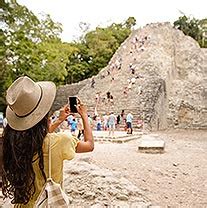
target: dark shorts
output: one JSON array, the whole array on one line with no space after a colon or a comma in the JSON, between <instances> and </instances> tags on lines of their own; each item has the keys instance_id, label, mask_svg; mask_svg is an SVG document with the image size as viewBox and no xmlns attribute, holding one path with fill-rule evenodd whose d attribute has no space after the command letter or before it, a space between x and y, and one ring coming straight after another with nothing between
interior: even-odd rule
<instances>
[{"instance_id":1,"label":"dark shorts","mask_svg":"<svg viewBox=\"0 0 207 208\"><path fill-rule=\"evenodd\" d=\"M126 125L127 123L127 128L132 128L132 126L131 122L127 122Z\"/></svg>"}]
</instances>

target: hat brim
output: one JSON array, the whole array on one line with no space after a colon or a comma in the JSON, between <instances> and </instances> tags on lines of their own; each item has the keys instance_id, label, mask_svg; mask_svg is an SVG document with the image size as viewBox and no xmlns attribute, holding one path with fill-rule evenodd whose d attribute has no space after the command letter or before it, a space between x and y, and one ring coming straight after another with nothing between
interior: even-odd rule
<instances>
[{"instance_id":1,"label":"hat brim","mask_svg":"<svg viewBox=\"0 0 207 208\"><path fill-rule=\"evenodd\" d=\"M21 131L26 130L34 126L43 119L46 114L48 113L51 108L55 98L56 94L56 87L54 83L53 82L43 81L41 82L36 82L41 86L42 90L42 97L38 105L34 111L32 113L25 117L19 117L13 112L9 106L7 107L6 112L6 116L8 123L10 126L12 128L16 130Z\"/></svg>"}]
</instances>

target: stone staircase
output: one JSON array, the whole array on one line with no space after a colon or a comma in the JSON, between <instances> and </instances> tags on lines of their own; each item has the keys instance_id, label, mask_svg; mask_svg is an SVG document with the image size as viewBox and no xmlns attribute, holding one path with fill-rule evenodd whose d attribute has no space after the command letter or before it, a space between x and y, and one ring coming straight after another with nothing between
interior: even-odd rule
<instances>
[{"instance_id":1,"label":"stone staircase","mask_svg":"<svg viewBox=\"0 0 207 208\"><path fill-rule=\"evenodd\" d=\"M151 89L147 89L149 84L151 86L154 80L160 80L160 77L150 76L146 71L147 67L143 69L137 65L141 63L143 66L144 55L139 51L132 49L132 45L131 40L137 35L142 36L147 34L147 32L143 32L140 28L139 30L133 32L125 41L116 52L112 58L108 66L101 71L95 78L96 83L94 88L89 88L89 86L83 87L79 92L79 96L87 104L89 113L93 115L96 107L98 114L102 115L105 113L109 113L112 111L117 115L121 113L121 110L125 110L125 114L131 112L134 117L133 124L135 128L138 118L142 118L147 124L152 118L148 114L148 112L154 112L154 103L155 97L159 97L156 91L153 96ZM96 93L101 92L101 101L104 96L106 101L106 93L109 91L113 96L113 104L105 102L99 102L97 106L95 98ZM115 61L121 57L122 61L122 65L121 70L116 69L116 70L112 72L112 75L107 74L107 70L110 70L110 64L117 62ZM128 79L130 79L139 76L142 78L137 78L131 89L127 92L127 96L124 95L124 88L128 86ZM130 62L136 67L135 74L132 74L129 68ZM160 83L164 84L163 79ZM142 92L140 95L140 86ZM113 76L114 80L112 82L112 77ZM143 52L147 54L149 52Z\"/></svg>"},{"instance_id":2,"label":"stone staircase","mask_svg":"<svg viewBox=\"0 0 207 208\"><path fill-rule=\"evenodd\" d=\"M62 86L61 86L57 89L57 93L56 98L52 107L52 111L54 112L54 111L58 110L68 102L68 97L71 96L76 96L80 90L81 89L87 84L90 82L89 79L87 79L80 82L68 85Z\"/></svg>"}]
</instances>

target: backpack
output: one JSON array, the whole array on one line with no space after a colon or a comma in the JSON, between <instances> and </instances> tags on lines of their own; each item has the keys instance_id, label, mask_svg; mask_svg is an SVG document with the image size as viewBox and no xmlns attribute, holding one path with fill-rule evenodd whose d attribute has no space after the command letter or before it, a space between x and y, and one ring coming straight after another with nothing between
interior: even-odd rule
<instances>
[{"instance_id":1,"label":"backpack","mask_svg":"<svg viewBox=\"0 0 207 208\"><path fill-rule=\"evenodd\" d=\"M55 208L59 207L64 208L68 208L69 206L69 201L68 197L62 189L60 184L54 182L51 176L51 149L50 138L49 141L49 151L48 149L49 155L49 176L42 189L35 203L35 208Z\"/></svg>"}]
</instances>

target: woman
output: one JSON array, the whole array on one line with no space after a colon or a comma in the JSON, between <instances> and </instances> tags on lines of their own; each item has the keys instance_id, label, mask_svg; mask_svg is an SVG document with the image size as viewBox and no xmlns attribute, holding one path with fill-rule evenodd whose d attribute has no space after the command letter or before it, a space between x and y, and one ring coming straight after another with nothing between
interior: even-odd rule
<instances>
[{"instance_id":1,"label":"woman","mask_svg":"<svg viewBox=\"0 0 207 208\"><path fill-rule=\"evenodd\" d=\"M52 158L52 177L55 182L60 183L63 181L63 160L70 160L74 158L76 152L80 153L92 151L94 147L93 135L89 124L86 107L79 101L77 108L78 112L83 120L84 130L84 141L79 141L76 138L63 133L52 133L68 116L70 112L68 106L66 106L60 110L60 114L58 118L54 123L50 125L49 118L49 111L55 98L56 90L55 84L51 82L35 82L27 77L20 77L11 85L7 91L6 99L8 104L6 112L6 116L8 123L3 132L3 174L2 179L3 181L2 190L4 197L11 198L11 203L16 205L13 207L30 207L32 208L48 176L48 148L50 143Z\"/></svg>"}]
</instances>

